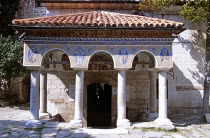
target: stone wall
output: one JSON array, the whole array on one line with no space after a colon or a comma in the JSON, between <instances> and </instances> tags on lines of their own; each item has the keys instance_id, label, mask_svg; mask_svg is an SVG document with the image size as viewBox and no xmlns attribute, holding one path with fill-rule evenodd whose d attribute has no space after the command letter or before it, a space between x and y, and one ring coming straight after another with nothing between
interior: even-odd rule
<instances>
[{"instance_id":1,"label":"stone wall","mask_svg":"<svg viewBox=\"0 0 210 138\"><path fill-rule=\"evenodd\" d=\"M45 8L47 7L36 7L35 2L35 0L20 0L19 10L16 13L16 19L32 18L36 17L40 17L47 16L48 12L49 11Z\"/></svg>"},{"instance_id":2,"label":"stone wall","mask_svg":"<svg viewBox=\"0 0 210 138\"><path fill-rule=\"evenodd\" d=\"M70 93L74 93L75 82L75 78L76 74L75 71L66 72L52 71L48 73L47 78L48 78L47 82L48 104L48 112L53 115L60 114L61 118L60 121L64 121L68 122L73 119L74 115L74 102L70 94ZM149 88L149 71L127 71L127 87L128 92L127 107L127 117L132 121L138 121L142 119L138 117L144 112L149 112L149 97L150 93ZM87 71L85 72L84 91L84 125L87 126L86 118L87 120L87 86L91 84L99 82L106 83L112 86L113 91L117 86L117 71L105 71L101 72ZM115 125L117 117L117 93L112 92L112 124Z\"/></svg>"},{"instance_id":3,"label":"stone wall","mask_svg":"<svg viewBox=\"0 0 210 138\"><path fill-rule=\"evenodd\" d=\"M188 20L187 20L182 17L178 16L178 13L181 7L171 7L165 9L161 11L158 11L154 13L149 12L145 13L148 16L167 19L182 22L184 22L186 30L181 33L178 38L174 40L173 45L173 62L174 60L173 68L173 72L170 73L171 75L168 74L168 89L169 87L168 103L169 113L176 113L195 114L201 112L203 94L204 88L203 89L204 84L205 52L205 45L206 31L207 27L206 27L205 23L192 23Z\"/></svg>"},{"instance_id":4,"label":"stone wall","mask_svg":"<svg viewBox=\"0 0 210 138\"><path fill-rule=\"evenodd\" d=\"M75 79L76 73L74 72L64 72L52 71L47 73L47 100L48 98L47 107L47 111L53 115L59 114L60 116L60 121L64 121L69 122L74 118L74 101L71 101L70 96L69 89L69 85L71 85L75 86Z\"/></svg>"},{"instance_id":5,"label":"stone wall","mask_svg":"<svg viewBox=\"0 0 210 138\"><path fill-rule=\"evenodd\" d=\"M132 14L136 8L137 7L133 4L128 4L124 3L123 5L117 4L107 4L97 3L93 4L87 3L80 4L82 3L74 3L76 4L70 3L46 3L44 6L42 3L42 7L37 7L35 3L35 0L20 0L20 4L19 9L16 14L16 19L32 18L36 17L40 17L49 16L66 14L77 13L87 12L91 11L95 11L96 9L100 11L110 11L122 13L127 13Z\"/></svg>"}]
</instances>

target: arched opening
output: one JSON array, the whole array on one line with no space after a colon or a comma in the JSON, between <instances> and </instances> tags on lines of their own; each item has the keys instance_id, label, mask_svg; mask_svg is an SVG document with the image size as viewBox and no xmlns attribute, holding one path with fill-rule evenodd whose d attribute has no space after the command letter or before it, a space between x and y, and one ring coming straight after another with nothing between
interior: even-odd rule
<instances>
[{"instance_id":1,"label":"arched opening","mask_svg":"<svg viewBox=\"0 0 210 138\"><path fill-rule=\"evenodd\" d=\"M137 70L144 69L155 68L156 64L155 63L155 57L150 53L146 51L142 51L144 52L138 52L140 53L136 54L133 60L132 67L130 70L134 70L139 71Z\"/></svg>"},{"instance_id":2,"label":"arched opening","mask_svg":"<svg viewBox=\"0 0 210 138\"><path fill-rule=\"evenodd\" d=\"M90 127L98 127L100 126L107 127L111 126L111 112L112 86L106 83L94 83L87 86L87 126Z\"/></svg>"},{"instance_id":3,"label":"arched opening","mask_svg":"<svg viewBox=\"0 0 210 138\"><path fill-rule=\"evenodd\" d=\"M88 67L88 72L94 76L96 76L90 78L92 82L91 83L90 85L87 85L87 126L90 127L110 127L112 122L111 114L112 108L111 104L112 102L112 86L108 84L103 80L110 70L112 70L113 72L114 64L112 57L108 52L102 51L98 51L91 55L91 56ZM103 72L100 72L98 71L102 71ZM97 71L97 72L93 72L96 71ZM103 77L98 77L101 76Z\"/></svg>"},{"instance_id":4,"label":"arched opening","mask_svg":"<svg viewBox=\"0 0 210 138\"><path fill-rule=\"evenodd\" d=\"M88 70L113 70L114 64L113 60L110 54L106 52L102 51L100 51L98 52L93 54L90 59L89 62Z\"/></svg>"},{"instance_id":5,"label":"arched opening","mask_svg":"<svg viewBox=\"0 0 210 138\"><path fill-rule=\"evenodd\" d=\"M46 68L50 68L52 70L71 70L70 66L70 62L69 58L67 54L61 50L54 49L56 50L52 50L46 53L43 58L42 62L42 66L44 66Z\"/></svg>"}]
</instances>

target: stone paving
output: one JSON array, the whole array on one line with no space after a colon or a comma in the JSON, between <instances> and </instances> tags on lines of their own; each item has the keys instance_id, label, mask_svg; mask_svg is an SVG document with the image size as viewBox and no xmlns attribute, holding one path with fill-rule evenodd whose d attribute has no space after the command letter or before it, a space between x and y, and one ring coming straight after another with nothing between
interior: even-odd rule
<instances>
[{"instance_id":1,"label":"stone paving","mask_svg":"<svg viewBox=\"0 0 210 138\"><path fill-rule=\"evenodd\" d=\"M66 128L67 123L50 122L42 121L42 124L36 128L30 129L24 129L24 126L27 120L29 120L29 110L28 106L16 106L14 107L0 107L0 137L11 138L20 138L24 137L33 138L52 138L50 137L62 138L66 137L71 138L206 138L210 137L210 124L191 124L175 127L178 129L175 131L166 131L158 130L154 128L154 124L152 122L138 123L134 123L131 129L116 128L104 129L94 129L88 128L72 129Z\"/></svg>"}]
</instances>

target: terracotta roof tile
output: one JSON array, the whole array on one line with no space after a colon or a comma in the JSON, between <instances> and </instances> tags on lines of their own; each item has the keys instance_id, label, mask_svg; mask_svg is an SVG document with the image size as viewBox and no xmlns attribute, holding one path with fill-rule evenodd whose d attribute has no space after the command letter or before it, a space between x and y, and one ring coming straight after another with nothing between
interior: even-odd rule
<instances>
[{"instance_id":1,"label":"terracotta roof tile","mask_svg":"<svg viewBox=\"0 0 210 138\"><path fill-rule=\"evenodd\" d=\"M77 27L81 26L96 27L139 27L146 28L144 27L163 28L181 28L185 25L182 23L164 19L154 18L136 15L127 14L123 14L119 13L102 11L101 12L91 11L92 12L79 13L63 15L50 16L44 17L35 18L21 19L14 19L12 22L13 25L24 26L60 26Z\"/></svg>"}]
</instances>

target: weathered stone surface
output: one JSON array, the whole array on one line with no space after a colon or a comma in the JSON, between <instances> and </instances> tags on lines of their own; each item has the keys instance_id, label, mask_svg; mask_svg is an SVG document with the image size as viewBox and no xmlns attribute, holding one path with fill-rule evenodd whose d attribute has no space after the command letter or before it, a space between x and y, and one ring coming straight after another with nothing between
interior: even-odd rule
<instances>
[{"instance_id":1,"label":"weathered stone surface","mask_svg":"<svg viewBox=\"0 0 210 138\"><path fill-rule=\"evenodd\" d=\"M58 126L59 122L46 122L44 125L44 127L51 128L56 128Z\"/></svg>"},{"instance_id":2,"label":"weathered stone surface","mask_svg":"<svg viewBox=\"0 0 210 138\"><path fill-rule=\"evenodd\" d=\"M159 138L163 137L164 134L165 136L165 132L157 132L147 131L149 132L145 132L144 136L148 137L152 137Z\"/></svg>"},{"instance_id":3,"label":"weathered stone surface","mask_svg":"<svg viewBox=\"0 0 210 138\"><path fill-rule=\"evenodd\" d=\"M68 138L85 138L90 137L90 135L85 133L74 133Z\"/></svg>"},{"instance_id":4,"label":"weathered stone surface","mask_svg":"<svg viewBox=\"0 0 210 138\"><path fill-rule=\"evenodd\" d=\"M12 132L10 138L19 138L20 136L21 135L15 132L13 134Z\"/></svg>"},{"instance_id":5,"label":"weathered stone surface","mask_svg":"<svg viewBox=\"0 0 210 138\"><path fill-rule=\"evenodd\" d=\"M29 136L38 132L30 130L21 130L20 132L19 130L19 134L25 136Z\"/></svg>"},{"instance_id":6,"label":"weathered stone surface","mask_svg":"<svg viewBox=\"0 0 210 138\"><path fill-rule=\"evenodd\" d=\"M124 128L120 128L108 129L89 129L83 128L79 128L75 130L74 133L84 133L97 135L100 134L120 134L118 135L128 134L128 130Z\"/></svg>"},{"instance_id":7,"label":"weathered stone surface","mask_svg":"<svg viewBox=\"0 0 210 138\"><path fill-rule=\"evenodd\" d=\"M60 128L65 128L66 127L68 123L67 123L62 122L58 124L57 127Z\"/></svg>"},{"instance_id":8,"label":"weathered stone surface","mask_svg":"<svg viewBox=\"0 0 210 138\"><path fill-rule=\"evenodd\" d=\"M90 138L121 138L121 136L116 134L100 134L96 135L91 135ZM137 138L136 136L135 138ZM124 138L124 137L123 136L123 138ZM127 136L127 138L128 138L128 137ZM129 136L129 138L130 138L130 137ZM132 138L132 137L131 136L131 138ZM133 136L133 138L134 138L134 137Z\"/></svg>"},{"instance_id":9,"label":"weathered stone surface","mask_svg":"<svg viewBox=\"0 0 210 138\"><path fill-rule=\"evenodd\" d=\"M8 138L9 137L9 133L4 133L6 134L0 134L0 137L3 138Z\"/></svg>"},{"instance_id":10,"label":"weathered stone surface","mask_svg":"<svg viewBox=\"0 0 210 138\"><path fill-rule=\"evenodd\" d=\"M41 126L43 123L43 121L37 120L30 120L28 121L27 121L24 127L25 129L30 128L37 128L41 127Z\"/></svg>"},{"instance_id":11,"label":"weathered stone surface","mask_svg":"<svg viewBox=\"0 0 210 138\"><path fill-rule=\"evenodd\" d=\"M129 131L129 134L134 134L143 135L145 133L141 130L139 129L136 129Z\"/></svg>"},{"instance_id":12,"label":"weathered stone surface","mask_svg":"<svg viewBox=\"0 0 210 138\"><path fill-rule=\"evenodd\" d=\"M73 131L69 129L62 129L56 136L56 138L58 138L69 137L72 133Z\"/></svg>"},{"instance_id":13,"label":"weathered stone surface","mask_svg":"<svg viewBox=\"0 0 210 138\"><path fill-rule=\"evenodd\" d=\"M135 122L137 123L133 123L134 128L155 128L155 126L154 122Z\"/></svg>"},{"instance_id":14,"label":"weathered stone surface","mask_svg":"<svg viewBox=\"0 0 210 138\"><path fill-rule=\"evenodd\" d=\"M8 129L4 130L1 130L0 132L0 136L2 134L9 133L11 131Z\"/></svg>"},{"instance_id":15,"label":"weathered stone surface","mask_svg":"<svg viewBox=\"0 0 210 138\"><path fill-rule=\"evenodd\" d=\"M139 134L131 134L127 135L124 135L123 138L143 138L143 135Z\"/></svg>"},{"instance_id":16,"label":"weathered stone surface","mask_svg":"<svg viewBox=\"0 0 210 138\"><path fill-rule=\"evenodd\" d=\"M38 134L33 134L28 137L32 138L40 138L40 135Z\"/></svg>"},{"instance_id":17,"label":"weathered stone surface","mask_svg":"<svg viewBox=\"0 0 210 138\"><path fill-rule=\"evenodd\" d=\"M59 130L60 129L50 128L46 128L42 130L42 137L55 137L57 134Z\"/></svg>"}]
</instances>

